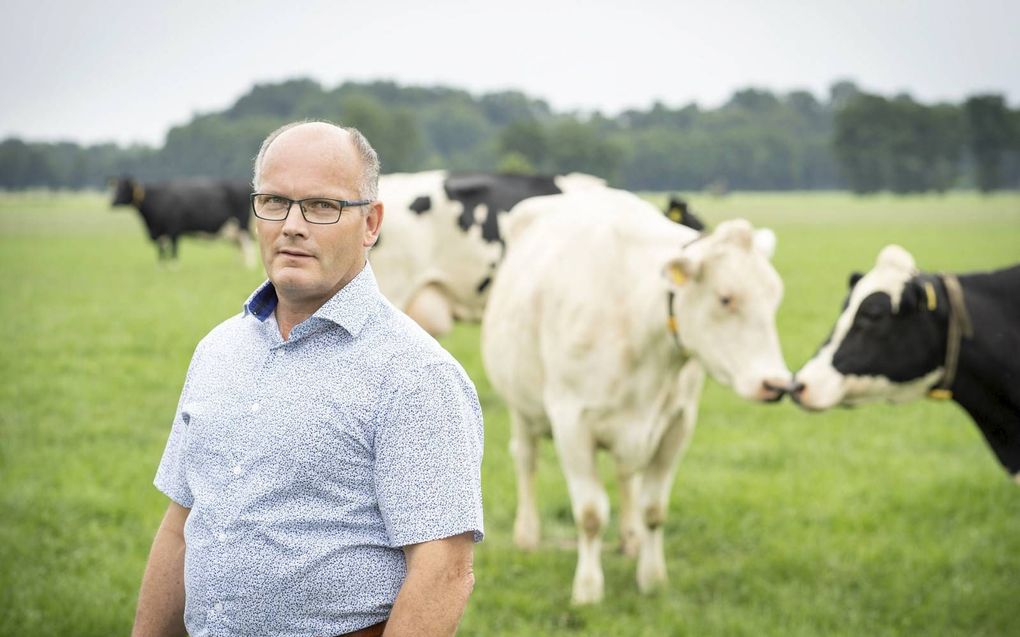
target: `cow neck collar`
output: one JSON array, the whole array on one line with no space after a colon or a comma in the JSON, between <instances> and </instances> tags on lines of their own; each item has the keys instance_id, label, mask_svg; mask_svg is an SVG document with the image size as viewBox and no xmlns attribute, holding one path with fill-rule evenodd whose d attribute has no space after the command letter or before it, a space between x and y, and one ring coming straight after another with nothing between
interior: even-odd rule
<instances>
[{"instance_id":1,"label":"cow neck collar","mask_svg":"<svg viewBox=\"0 0 1020 637\"><path fill-rule=\"evenodd\" d=\"M678 350L683 353L684 349L679 339L678 328L678 322L676 317L673 303L676 294L674 290L670 289L667 293L667 320L666 322L667 328Z\"/></svg>"},{"instance_id":2,"label":"cow neck collar","mask_svg":"<svg viewBox=\"0 0 1020 637\"><path fill-rule=\"evenodd\" d=\"M675 290L671 288L667 290L666 302L667 306L667 314L666 327L679 352L684 353L685 349L679 339L678 322L675 312L674 305L674 301L676 294ZM681 250L682 251L694 243L706 237L706 233L700 233L698 236L682 245Z\"/></svg>"},{"instance_id":3,"label":"cow neck collar","mask_svg":"<svg viewBox=\"0 0 1020 637\"><path fill-rule=\"evenodd\" d=\"M940 274L939 276L946 290L949 305L948 314L947 346L945 364L945 371L939 383L928 391L928 396L934 399L947 400L953 397L952 388L958 368L959 356L963 338L973 338L973 328L970 316L965 305L963 289L955 275L951 274ZM934 291L927 287L929 310L936 303Z\"/></svg>"}]
</instances>

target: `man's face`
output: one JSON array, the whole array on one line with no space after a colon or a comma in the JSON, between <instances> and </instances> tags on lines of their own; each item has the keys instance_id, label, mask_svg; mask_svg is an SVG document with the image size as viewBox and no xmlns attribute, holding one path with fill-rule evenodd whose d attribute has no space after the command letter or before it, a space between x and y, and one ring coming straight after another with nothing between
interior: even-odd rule
<instances>
[{"instance_id":1,"label":"man's face","mask_svg":"<svg viewBox=\"0 0 1020 637\"><path fill-rule=\"evenodd\" d=\"M365 262L367 248L374 243L382 216L381 205L377 203L363 208L345 208L336 224L311 224L304 220L299 207L295 204L284 221L256 220L262 259L268 276L275 286L281 302L317 309L360 272ZM286 131L273 141L265 155L257 188L260 193L274 194L295 200L316 197L351 200L361 199L358 187L363 164L346 133L324 125L307 124Z\"/></svg>"}]
</instances>

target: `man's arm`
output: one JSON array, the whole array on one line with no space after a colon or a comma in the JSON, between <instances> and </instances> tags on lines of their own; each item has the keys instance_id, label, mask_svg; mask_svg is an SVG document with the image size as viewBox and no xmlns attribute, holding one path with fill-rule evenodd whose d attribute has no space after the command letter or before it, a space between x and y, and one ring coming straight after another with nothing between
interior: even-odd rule
<instances>
[{"instance_id":1,"label":"man's arm","mask_svg":"<svg viewBox=\"0 0 1020 637\"><path fill-rule=\"evenodd\" d=\"M473 534L469 532L463 534L404 547L407 566L407 575L394 604L384 635L390 637L420 636L425 637L447 637L455 634L474 584L473 565Z\"/></svg>"},{"instance_id":2,"label":"man's arm","mask_svg":"<svg viewBox=\"0 0 1020 637\"><path fill-rule=\"evenodd\" d=\"M184 556L185 552L184 525L191 510L172 501L155 536L142 582L132 637L177 637L186 635L184 620L185 593L184 586Z\"/></svg>"}]
</instances>

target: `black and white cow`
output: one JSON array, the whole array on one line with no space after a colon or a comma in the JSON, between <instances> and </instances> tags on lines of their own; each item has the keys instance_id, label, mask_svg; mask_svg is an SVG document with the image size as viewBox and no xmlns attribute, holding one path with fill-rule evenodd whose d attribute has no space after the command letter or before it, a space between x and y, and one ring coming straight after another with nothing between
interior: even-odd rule
<instances>
[{"instance_id":1,"label":"black and white cow","mask_svg":"<svg viewBox=\"0 0 1020 637\"><path fill-rule=\"evenodd\" d=\"M222 231L232 235L241 248L247 265L254 268L255 256L249 230L250 209L249 196L251 189L247 182L209 179L185 179L153 184L143 184L127 176L112 180L114 187L113 206L133 206L139 211L151 238L157 245L159 261L176 259L179 236L190 234L216 234Z\"/></svg>"},{"instance_id":2,"label":"black and white cow","mask_svg":"<svg viewBox=\"0 0 1020 637\"><path fill-rule=\"evenodd\" d=\"M532 197L605 187L604 180L587 175L538 176L432 171L428 172L384 175L380 178L379 196L384 205L385 215L380 240L369 255L382 293L436 337L451 331L454 320L478 321L481 317L492 278L503 257L504 247L502 224L507 212L519 202Z\"/></svg>"},{"instance_id":3,"label":"black and white cow","mask_svg":"<svg viewBox=\"0 0 1020 637\"><path fill-rule=\"evenodd\" d=\"M847 301L830 337L796 375L789 394L805 409L816 410L880 400L903 402L921 397L952 398L970 414L1002 465L1020 484L1020 265L993 272L952 275L920 273L911 254L894 244L882 250L873 269L866 274L852 274Z\"/></svg>"},{"instance_id":4,"label":"black and white cow","mask_svg":"<svg viewBox=\"0 0 1020 637\"><path fill-rule=\"evenodd\" d=\"M676 223L687 226L698 231L703 231L707 228L703 221L692 212L689 205L685 200L674 195L669 198L666 210L664 212L667 218Z\"/></svg>"}]
</instances>

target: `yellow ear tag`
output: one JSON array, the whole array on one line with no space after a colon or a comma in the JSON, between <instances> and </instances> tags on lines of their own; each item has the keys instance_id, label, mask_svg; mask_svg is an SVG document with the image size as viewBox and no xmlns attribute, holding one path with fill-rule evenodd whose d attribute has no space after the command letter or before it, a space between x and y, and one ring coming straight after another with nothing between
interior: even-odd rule
<instances>
[{"instance_id":1,"label":"yellow ear tag","mask_svg":"<svg viewBox=\"0 0 1020 637\"><path fill-rule=\"evenodd\" d=\"M930 282L925 282L924 286L927 298L927 307L929 311L934 311L937 307L937 297L934 288L933 284Z\"/></svg>"},{"instance_id":2,"label":"yellow ear tag","mask_svg":"<svg viewBox=\"0 0 1020 637\"><path fill-rule=\"evenodd\" d=\"M670 282L677 286L683 285L687 279L686 275L680 267L676 265L669 265L666 271Z\"/></svg>"}]
</instances>

